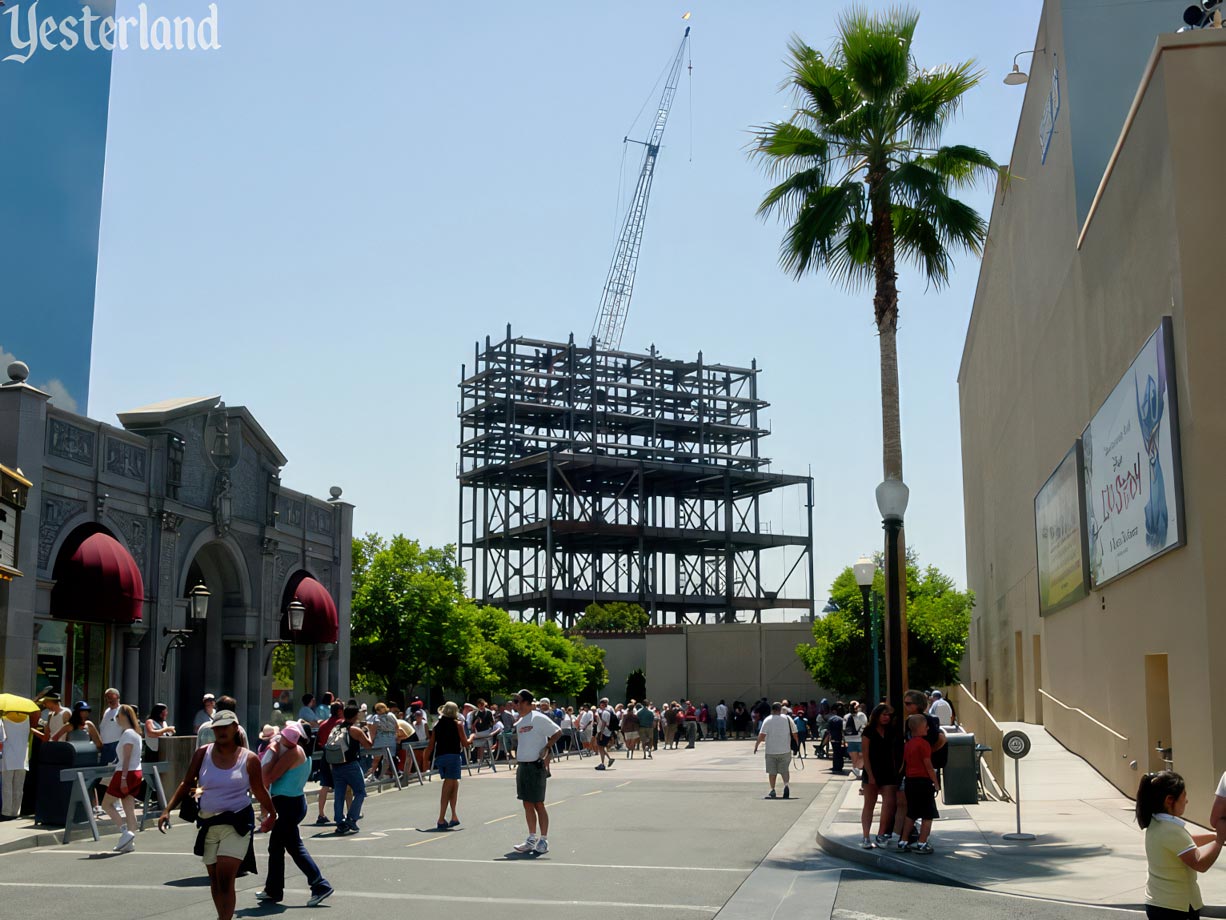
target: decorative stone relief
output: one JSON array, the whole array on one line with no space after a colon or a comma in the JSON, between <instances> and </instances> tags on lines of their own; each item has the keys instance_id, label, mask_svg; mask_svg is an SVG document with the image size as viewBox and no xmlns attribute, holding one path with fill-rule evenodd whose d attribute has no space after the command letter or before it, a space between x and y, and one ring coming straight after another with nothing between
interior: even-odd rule
<instances>
[{"instance_id":1,"label":"decorative stone relief","mask_svg":"<svg viewBox=\"0 0 1226 920\"><path fill-rule=\"evenodd\" d=\"M84 511L87 505L84 501L53 495L45 495L43 499L42 513L40 519L38 558L38 569L45 571L49 570L51 550L65 522Z\"/></svg>"},{"instance_id":2,"label":"decorative stone relief","mask_svg":"<svg viewBox=\"0 0 1226 920\"><path fill-rule=\"evenodd\" d=\"M277 555L276 560L275 574L278 583L284 578L287 573L297 568L300 558L297 553L290 553L282 552Z\"/></svg>"},{"instance_id":3,"label":"decorative stone relief","mask_svg":"<svg viewBox=\"0 0 1226 920\"><path fill-rule=\"evenodd\" d=\"M93 467L95 460L95 433L82 429L56 418L49 418L48 423L48 441L47 452L51 455Z\"/></svg>"},{"instance_id":4,"label":"decorative stone relief","mask_svg":"<svg viewBox=\"0 0 1226 920\"><path fill-rule=\"evenodd\" d=\"M111 511L108 516L118 525L118 529L123 533L135 562L142 573L147 573L146 569L148 537L148 522L146 518L130 513L118 511Z\"/></svg>"},{"instance_id":5,"label":"decorative stone relief","mask_svg":"<svg viewBox=\"0 0 1226 920\"><path fill-rule=\"evenodd\" d=\"M106 462L105 467L108 472L143 482L146 476L147 462L147 451L141 447L109 436L106 440Z\"/></svg>"},{"instance_id":6,"label":"decorative stone relief","mask_svg":"<svg viewBox=\"0 0 1226 920\"><path fill-rule=\"evenodd\" d=\"M333 517L331 508L322 508L311 504L307 510L308 530L317 533L331 536L333 529Z\"/></svg>"},{"instance_id":7,"label":"decorative stone relief","mask_svg":"<svg viewBox=\"0 0 1226 920\"><path fill-rule=\"evenodd\" d=\"M183 516L177 514L169 511L163 511L161 514L161 524L163 531L167 531L177 535L184 521Z\"/></svg>"}]
</instances>

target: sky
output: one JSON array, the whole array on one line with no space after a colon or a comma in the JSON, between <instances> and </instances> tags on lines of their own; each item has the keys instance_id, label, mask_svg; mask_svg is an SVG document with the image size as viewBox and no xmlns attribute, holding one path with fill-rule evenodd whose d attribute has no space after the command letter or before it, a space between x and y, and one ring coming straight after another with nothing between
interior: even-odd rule
<instances>
[{"instance_id":1,"label":"sky","mask_svg":"<svg viewBox=\"0 0 1226 920\"><path fill-rule=\"evenodd\" d=\"M869 292L846 292L818 274L796 282L777 267L782 226L754 214L769 181L746 153L753 126L788 116L789 97L779 91L789 36L828 48L842 3L627 1L431 4L413 0L311 5L270 0L217 0L220 49L191 52L117 51L112 74L89 411L97 419L165 398L215 394L250 409L288 458L285 485L322 497L335 484L355 506L355 531L400 532L434 545L457 540L457 384L476 340L513 333L542 338L588 337L620 222L618 188L633 181L642 148L622 144L641 107L655 111L658 78L676 50L690 9L692 77L683 76L658 163L623 347L743 365L756 357L772 435L763 443L776 471L814 474L815 572L819 607L839 570L883 544L873 491L882 477L878 349ZM977 256L961 255L949 287L932 292L908 270L900 278L899 358L908 540L921 557L966 584L957 374L978 272ZM973 144L1008 162L1023 90L1001 83L1016 52L1033 47L1039 0L992 5L990 23L981 2L923 1L914 54L923 67L975 58L985 72L946 141ZM775 529L804 530L799 492L767 503ZM150 12L208 13L204 0L150 3ZM986 215L992 190L967 196Z\"/></svg>"}]
</instances>

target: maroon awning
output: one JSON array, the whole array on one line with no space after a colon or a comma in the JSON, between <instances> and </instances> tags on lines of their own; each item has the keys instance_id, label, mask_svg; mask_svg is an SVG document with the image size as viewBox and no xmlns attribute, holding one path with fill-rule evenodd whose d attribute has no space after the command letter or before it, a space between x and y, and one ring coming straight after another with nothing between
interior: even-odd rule
<instances>
[{"instance_id":1,"label":"maroon awning","mask_svg":"<svg viewBox=\"0 0 1226 920\"><path fill-rule=\"evenodd\" d=\"M139 570L130 553L115 539L105 532L96 532L87 537L67 559L61 559L55 568L56 581L51 593L50 611L53 617L75 621L126 625L142 621L143 581Z\"/></svg>"},{"instance_id":2,"label":"maroon awning","mask_svg":"<svg viewBox=\"0 0 1226 920\"><path fill-rule=\"evenodd\" d=\"M305 574L287 594L287 599L283 609L282 634L300 644L337 643L339 636L339 618L336 604L328 591L317 579ZM288 604L296 598L305 608L303 628L295 635L290 634L288 628Z\"/></svg>"}]
</instances>

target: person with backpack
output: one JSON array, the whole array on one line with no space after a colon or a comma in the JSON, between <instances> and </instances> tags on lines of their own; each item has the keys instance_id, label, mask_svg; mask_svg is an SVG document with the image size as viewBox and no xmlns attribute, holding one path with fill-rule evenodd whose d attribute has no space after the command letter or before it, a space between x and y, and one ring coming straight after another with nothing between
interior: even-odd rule
<instances>
[{"instance_id":1,"label":"person with backpack","mask_svg":"<svg viewBox=\"0 0 1226 920\"><path fill-rule=\"evenodd\" d=\"M655 714L647 702L639 703L635 713L638 725L638 734L645 759L652 759L652 750L655 745L655 735L656 721Z\"/></svg>"},{"instance_id":2,"label":"person with backpack","mask_svg":"<svg viewBox=\"0 0 1226 920\"><path fill-rule=\"evenodd\" d=\"M331 823L324 813L329 792L333 787L332 771L325 754L318 763L318 773L317 777L320 787L317 799L318 811L318 816L315 822L315 826L327 826ZM317 745L325 745L333 728L344 721L343 710L343 704L335 700L331 705L329 718L321 722L317 736Z\"/></svg>"},{"instance_id":3,"label":"person with backpack","mask_svg":"<svg viewBox=\"0 0 1226 920\"><path fill-rule=\"evenodd\" d=\"M332 728L324 749L324 759L331 767L334 789L334 818L337 836L357 833L363 800L367 797L362 768L359 762L361 752L372 748L372 741L364 725L357 724L362 710L352 702L344 708L344 721ZM346 816L346 789L353 789L352 803Z\"/></svg>"},{"instance_id":4,"label":"person with backpack","mask_svg":"<svg viewBox=\"0 0 1226 920\"><path fill-rule=\"evenodd\" d=\"M613 746L617 727L614 712L610 706L608 698L602 698L594 715L593 725L596 745L600 761L594 769L599 770L605 770L613 765L613 757L609 749Z\"/></svg>"},{"instance_id":5,"label":"person with backpack","mask_svg":"<svg viewBox=\"0 0 1226 920\"><path fill-rule=\"evenodd\" d=\"M846 753L846 749L844 741L844 723L845 708L843 702L837 702L826 719L827 735L832 763L831 772L840 775L844 773L844 760Z\"/></svg>"},{"instance_id":6,"label":"person with backpack","mask_svg":"<svg viewBox=\"0 0 1226 920\"><path fill-rule=\"evenodd\" d=\"M849 711L844 719L844 736L852 765L852 773L857 779L861 777L863 766L861 743L862 734L868 722L868 716L862 711L858 701L852 700L849 706Z\"/></svg>"}]
</instances>

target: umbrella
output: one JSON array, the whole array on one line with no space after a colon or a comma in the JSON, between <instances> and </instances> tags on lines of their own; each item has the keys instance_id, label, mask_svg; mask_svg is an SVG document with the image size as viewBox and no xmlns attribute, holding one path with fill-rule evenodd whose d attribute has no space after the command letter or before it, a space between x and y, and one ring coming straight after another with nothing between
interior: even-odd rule
<instances>
[{"instance_id":1,"label":"umbrella","mask_svg":"<svg viewBox=\"0 0 1226 920\"><path fill-rule=\"evenodd\" d=\"M0 693L0 712L18 712L34 714L40 711L41 707L36 703L30 699L9 693Z\"/></svg>"}]
</instances>

